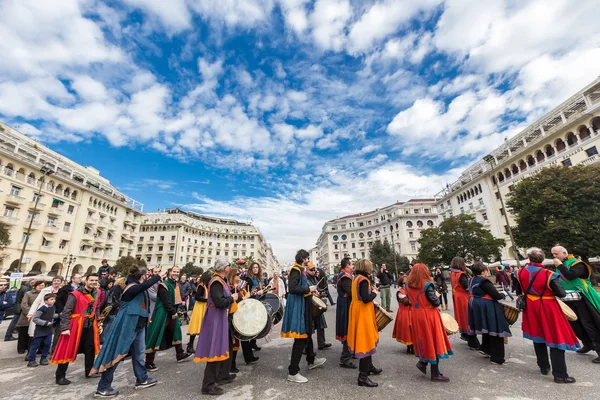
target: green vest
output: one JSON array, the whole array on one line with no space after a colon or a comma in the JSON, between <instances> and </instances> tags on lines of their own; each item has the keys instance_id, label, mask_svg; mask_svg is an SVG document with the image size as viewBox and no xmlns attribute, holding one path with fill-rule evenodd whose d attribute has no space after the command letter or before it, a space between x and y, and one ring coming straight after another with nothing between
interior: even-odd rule
<instances>
[{"instance_id":1,"label":"green vest","mask_svg":"<svg viewBox=\"0 0 600 400\"><path fill-rule=\"evenodd\" d=\"M600 312L600 294L598 294L591 283L590 278L589 278L593 272L589 266L584 263L588 270L588 279L583 279L579 278L572 280L568 280L561 276L560 282L565 290L573 290L580 291L592 305L596 310ZM562 263L570 270L572 266L581 262L571 255L570 255Z\"/></svg>"}]
</instances>

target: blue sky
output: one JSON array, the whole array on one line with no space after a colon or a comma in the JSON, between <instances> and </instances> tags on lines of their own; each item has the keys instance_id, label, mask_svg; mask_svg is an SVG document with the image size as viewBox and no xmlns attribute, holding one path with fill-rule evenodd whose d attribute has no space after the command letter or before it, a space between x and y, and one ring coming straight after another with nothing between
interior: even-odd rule
<instances>
[{"instance_id":1,"label":"blue sky","mask_svg":"<svg viewBox=\"0 0 600 400\"><path fill-rule=\"evenodd\" d=\"M466 167L597 77L600 71L600 30L597 25L600 3L592 0L570 1L454 0L244 0L114 0L0 0L0 119L80 163L98 168L119 190L144 203L147 211L177 206L207 214L254 221L274 247L279 260L290 260L296 248L313 246L325 220L415 197L432 196Z\"/></svg>"}]
</instances>

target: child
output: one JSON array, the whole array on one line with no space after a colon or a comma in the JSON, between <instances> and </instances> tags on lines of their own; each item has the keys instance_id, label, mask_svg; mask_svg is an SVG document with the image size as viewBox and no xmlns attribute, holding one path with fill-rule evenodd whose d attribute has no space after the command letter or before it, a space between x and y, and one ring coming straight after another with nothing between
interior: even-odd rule
<instances>
[{"instance_id":1,"label":"child","mask_svg":"<svg viewBox=\"0 0 600 400\"><path fill-rule=\"evenodd\" d=\"M414 354L413 341L411 331L411 305L409 300L408 300L406 291L404 287L404 277L402 274L398 279L397 284L399 288L396 294L399 306L396 317L394 327L392 334L392 338L395 338L399 342L407 345L407 354Z\"/></svg>"},{"instance_id":2,"label":"child","mask_svg":"<svg viewBox=\"0 0 600 400\"><path fill-rule=\"evenodd\" d=\"M49 293L44 296L44 304L35 313L32 320L35 325L34 337L33 340L28 357L28 363L27 367L37 367L36 358L36 354L40 346L43 345L40 365L49 365L48 354L52 343L53 321L56 317L54 304L56 300L56 294Z\"/></svg>"}]
</instances>

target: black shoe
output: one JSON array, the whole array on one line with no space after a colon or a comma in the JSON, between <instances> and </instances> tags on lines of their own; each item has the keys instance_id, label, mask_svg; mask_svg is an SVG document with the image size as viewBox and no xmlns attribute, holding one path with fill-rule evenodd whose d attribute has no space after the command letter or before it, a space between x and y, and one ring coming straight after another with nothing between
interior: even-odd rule
<instances>
[{"instance_id":1,"label":"black shoe","mask_svg":"<svg viewBox=\"0 0 600 400\"><path fill-rule=\"evenodd\" d=\"M591 351L594 350L591 346L585 345L583 347L577 350L576 351L577 354L586 354Z\"/></svg>"},{"instance_id":2,"label":"black shoe","mask_svg":"<svg viewBox=\"0 0 600 400\"><path fill-rule=\"evenodd\" d=\"M358 367L355 364L349 361L350 362L343 363L339 363L340 367L348 369L355 369Z\"/></svg>"},{"instance_id":3,"label":"black shoe","mask_svg":"<svg viewBox=\"0 0 600 400\"><path fill-rule=\"evenodd\" d=\"M202 394L209 395L215 395L213 396L222 395L224 392L225 391L221 388L217 386L214 386L207 390L202 389L204 390L201 391Z\"/></svg>"},{"instance_id":4,"label":"black shoe","mask_svg":"<svg viewBox=\"0 0 600 400\"><path fill-rule=\"evenodd\" d=\"M192 354L188 353L183 353L182 355L177 357L177 362L179 363L183 362L189 358Z\"/></svg>"},{"instance_id":5,"label":"black shoe","mask_svg":"<svg viewBox=\"0 0 600 400\"><path fill-rule=\"evenodd\" d=\"M145 366L147 370L153 372L158 370L158 367L153 363L146 363Z\"/></svg>"},{"instance_id":6,"label":"black shoe","mask_svg":"<svg viewBox=\"0 0 600 400\"><path fill-rule=\"evenodd\" d=\"M333 345L330 343L326 343L322 346L318 347L319 350L322 350L330 347Z\"/></svg>"},{"instance_id":7,"label":"black shoe","mask_svg":"<svg viewBox=\"0 0 600 400\"><path fill-rule=\"evenodd\" d=\"M420 361L416 364L416 367L424 374L428 373L427 372L427 364Z\"/></svg>"},{"instance_id":8,"label":"black shoe","mask_svg":"<svg viewBox=\"0 0 600 400\"><path fill-rule=\"evenodd\" d=\"M599 364L600 364L600 356L592 360L592 363Z\"/></svg>"},{"instance_id":9,"label":"black shoe","mask_svg":"<svg viewBox=\"0 0 600 400\"><path fill-rule=\"evenodd\" d=\"M358 386L373 387L377 387L378 385L378 383L371 381L368 375L366 375L360 374L358 380Z\"/></svg>"},{"instance_id":10,"label":"black shoe","mask_svg":"<svg viewBox=\"0 0 600 400\"><path fill-rule=\"evenodd\" d=\"M227 377L219 380L217 380L217 384L220 385L228 384L233 382L236 378L236 374L231 374Z\"/></svg>"},{"instance_id":11,"label":"black shoe","mask_svg":"<svg viewBox=\"0 0 600 400\"><path fill-rule=\"evenodd\" d=\"M440 375L431 377L431 381L436 382L449 382L450 380L449 378L441 374Z\"/></svg>"},{"instance_id":12,"label":"black shoe","mask_svg":"<svg viewBox=\"0 0 600 400\"><path fill-rule=\"evenodd\" d=\"M555 377L554 376L554 381L555 383L564 384L575 383L576 381L576 379L572 377L561 378Z\"/></svg>"},{"instance_id":13,"label":"black shoe","mask_svg":"<svg viewBox=\"0 0 600 400\"><path fill-rule=\"evenodd\" d=\"M248 365L256 363L259 359L259 358L260 357L256 356L250 359L246 360L246 364L248 364Z\"/></svg>"},{"instance_id":14,"label":"black shoe","mask_svg":"<svg viewBox=\"0 0 600 400\"><path fill-rule=\"evenodd\" d=\"M542 375L547 376L550 372L550 368L540 368L540 371Z\"/></svg>"},{"instance_id":15,"label":"black shoe","mask_svg":"<svg viewBox=\"0 0 600 400\"><path fill-rule=\"evenodd\" d=\"M230 373L239 373L240 371L237 367L233 366L230 369Z\"/></svg>"},{"instance_id":16,"label":"black shoe","mask_svg":"<svg viewBox=\"0 0 600 400\"><path fill-rule=\"evenodd\" d=\"M373 365L372 364L369 368L368 374L371 375L377 375L381 374L382 370L381 368L378 368Z\"/></svg>"},{"instance_id":17,"label":"black shoe","mask_svg":"<svg viewBox=\"0 0 600 400\"><path fill-rule=\"evenodd\" d=\"M461 334L460 339L464 341L468 341L468 338L466 334Z\"/></svg>"},{"instance_id":18,"label":"black shoe","mask_svg":"<svg viewBox=\"0 0 600 400\"><path fill-rule=\"evenodd\" d=\"M8 336L10 337L5 337L4 342L5 340L5 342L18 340L19 339L13 336Z\"/></svg>"},{"instance_id":19,"label":"black shoe","mask_svg":"<svg viewBox=\"0 0 600 400\"><path fill-rule=\"evenodd\" d=\"M251 348L254 350L259 351L261 350L261 347L257 346L259 345L254 344Z\"/></svg>"},{"instance_id":20,"label":"black shoe","mask_svg":"<svg viewBox=\"0 0 600 400\"><path fill-rule=\"evenodd\" d=\"M56 380L56 384L61 385L68 385L72 382L71 381L63 377Z\"/></svg>"},{"instance_id":21,"label":"black shoe","mask_svg":"<svg viewBox=\"0 0 600 400\"><path fill-rule=\"evenodd\" d=\"M195 354L195 349L194 351L193 345L194 344L190 343L187 345L186 352L189 354Z\"/></svg>"}]
</instances>

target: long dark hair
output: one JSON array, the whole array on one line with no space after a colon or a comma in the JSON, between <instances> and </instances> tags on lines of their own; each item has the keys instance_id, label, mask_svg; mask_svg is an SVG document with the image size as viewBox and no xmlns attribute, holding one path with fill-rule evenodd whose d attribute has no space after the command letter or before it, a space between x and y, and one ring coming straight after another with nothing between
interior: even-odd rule
<instances>
[{"instance_id":1,"label":"long dark hair","mask_svg":"<svg viewBox=\"0 0 600 400\"><path fill-rule=\"evenodd\" d=\"M456 269L463 271L465 271L466 267L465 259L457 256L452 259L450 266L451 268Z\"/></svg>"}]
</instances>

